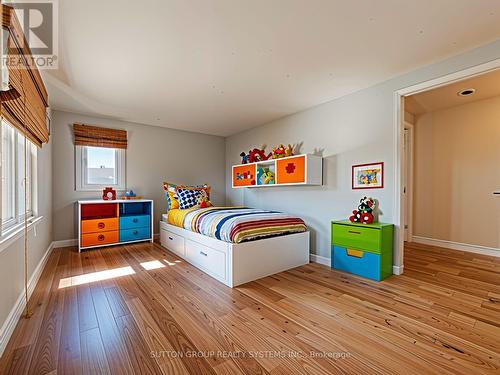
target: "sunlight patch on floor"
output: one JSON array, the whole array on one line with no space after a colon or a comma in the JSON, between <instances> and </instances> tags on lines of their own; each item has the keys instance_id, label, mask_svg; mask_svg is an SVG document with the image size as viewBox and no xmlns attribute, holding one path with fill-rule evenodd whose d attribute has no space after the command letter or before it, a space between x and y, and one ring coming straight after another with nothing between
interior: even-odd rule
<instances>
[{"instance_id":1,"label":"sunlight patch on floor","mask_svg":"<svg viewBox=\"0 0 500 375\"><path fill-rule=\"evenodd\" d=\"M175 264L182 262L178 260L177 260L173 262L170 261L166 259L162 260L170 266L172 266L177 265Z\"/></svg>"},{"instance_id":2,"label":"sunlight patch on floor","mask_svg":"<svg viewBox=\"0 0 500 375\"><path fill-rule=\"evenodd\" d=\"M155 260L153 261L143 262L139 264L146 270L151 270L165 267L164 263L163 265L159 260Z\"/></svg>"},{"instance_id":3,"label":"sunlight patch on floor","mask_svg":"<svg viewBox=\"0 0 500 375\"><path fill-rule=\"evenodd\" d=\"M135 271L130 266L118 268L85 274L61 279L59 285L59 289L74 286L105 280L128 275L135 274Z\"/></svg>"}]
</instances>

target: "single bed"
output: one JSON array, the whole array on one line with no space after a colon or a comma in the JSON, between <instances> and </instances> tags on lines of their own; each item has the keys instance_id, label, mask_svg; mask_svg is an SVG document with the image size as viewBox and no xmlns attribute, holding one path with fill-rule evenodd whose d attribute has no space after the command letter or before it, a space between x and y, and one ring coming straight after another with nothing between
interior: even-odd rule
<instances>
[{"instance_id":1,"label":"single bed","mask_svg":"<svg viewBox=\"0 0 500 375\"><path fill-rule=\"evenodd\" d=\"M174 209L165 214L160 224L160 244L228 286L232 287L273 274L308 263L309 259L309 233L305 224L301 219L280 212L242 207L211 207L207 208L195 208L184 210Z\"/></svg>"}]
</instances>

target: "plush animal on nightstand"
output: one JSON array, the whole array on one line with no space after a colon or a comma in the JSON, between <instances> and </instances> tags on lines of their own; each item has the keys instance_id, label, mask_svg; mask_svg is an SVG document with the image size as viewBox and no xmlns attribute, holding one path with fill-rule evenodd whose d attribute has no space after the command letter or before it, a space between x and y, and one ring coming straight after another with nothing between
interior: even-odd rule
<instances>
[{"instance_id":1,"label":"plush animal on nightstand","mask_svg":"<svg viewBox=\"0 0 500 375\"><path fill-rule=\"evenodd\" d=\"M360 201L360 203L357 210L353 210L353 215L350 216L349 219L352 222L367 224L371 224L374 220L374 211L376 208L376 202L373 198L363 197Z\"/></svg>"}]
</instances>

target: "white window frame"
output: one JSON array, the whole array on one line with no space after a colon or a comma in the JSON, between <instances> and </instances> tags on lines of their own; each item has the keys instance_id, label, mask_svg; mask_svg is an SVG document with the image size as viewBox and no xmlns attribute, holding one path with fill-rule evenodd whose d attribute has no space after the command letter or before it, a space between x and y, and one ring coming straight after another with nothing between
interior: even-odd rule
<instances>
[{"instance_id":1,"label":"white window frame","mask_svg":"<svg viewBox=\"0 0 500 375\"><path fill-rule=\"evenodd\" d=\"M26 153L29 158L28 166L29 168L30 198L31 208L26 212L19 212L20 207L19 200L20 191L18 190L19 186L23 186L24 174L18 174L18 163L19 143L23 144L22 148L24 149L24 135L4 120L0 124L0 132L1 136L0 147L0 153L6 151L2 149L3 147L3 134L7 126L11 127L14 131L13 152L14 157L10 162L13 169L10 177L13 181L14 188L10 199L13 200L13 216L4 222L4 217L0 217L0 240L21 229L24 225L24 221L32 222L37 216L37 149L35 145L28 140ZM7 194L7 192L2 191L3 185L0 183L0 194ZM0 168L7 168L0 163ZM24 164L21 166L24 172ZM18 142L20 138L23 142Z\"/></svg>"},{"instance_id":2,"label":"white window frame","mask_svg":"<svg viewBox=\"0 0 500 375\"><path fill-rule=\"evenodd\" d=\"M126 169L126 150L122 149L114 148L116 154L115 163L115 168L117 175L117 184L108 184L104 185L98 184L89 184L87 181L87 152L88 146L83 146L77 145L75 148L75 191L101 191L106 187L111 187L118 191L126 191L126 177L125 173Z\"/></svg>"}]
</instances>

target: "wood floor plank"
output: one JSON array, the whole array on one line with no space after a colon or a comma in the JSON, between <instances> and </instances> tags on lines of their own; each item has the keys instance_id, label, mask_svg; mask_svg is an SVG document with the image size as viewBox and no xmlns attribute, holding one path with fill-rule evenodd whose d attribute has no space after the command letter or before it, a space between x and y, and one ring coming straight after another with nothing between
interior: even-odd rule
<instances>
[{"instance_id":1,"label":"wood floor plank","mask_svg":"<svg viewBox=\"0 0 500 375\"><path fill-rule=\"evenodd\" d=\"M106 353L102 342L100 333L98 328L83 331L80 336L81 340L81 348L83 368L83 373L91 375L107 375L111 373L107 360Z\"/></svg>"},{"instance_id":2,"label":"wood floor plank","mask_svg":"<svg viewBox=\"0 0 500 375\"><path fill-rule=\"evenodd\" d=\"M66 251L62 251L56 268L46 309L44 313L43 321L34 347L33 357L30 366L29 373L48 373L57 369L58 365L58 358L63 317L64 307L64 292L59 287L59 280L70 276L70 252Z\"/></svg>"},{"instance_id":3,"label":"wood floor plank","mask_svg":"<svg viewBox=\"0 0 500 375\"><path fill-rule=\"evenodd\" d=\"M404 275L377 282L334 270L318 264L311 264L264 278L232 289L225 286L157 244L141 243L132 245L111 247L80 253L73 248L55 249L50 256L31 299L34 313L33 318L20 320L0 362L0 374L270 374L390 374L492 374L500 372L500 259L419 244L406 244ZM130 267L132 274L116 277L98 277L124 267ZM85 275L79 286L68 283L69 277Z\"/></svg>"}]
</instances>

